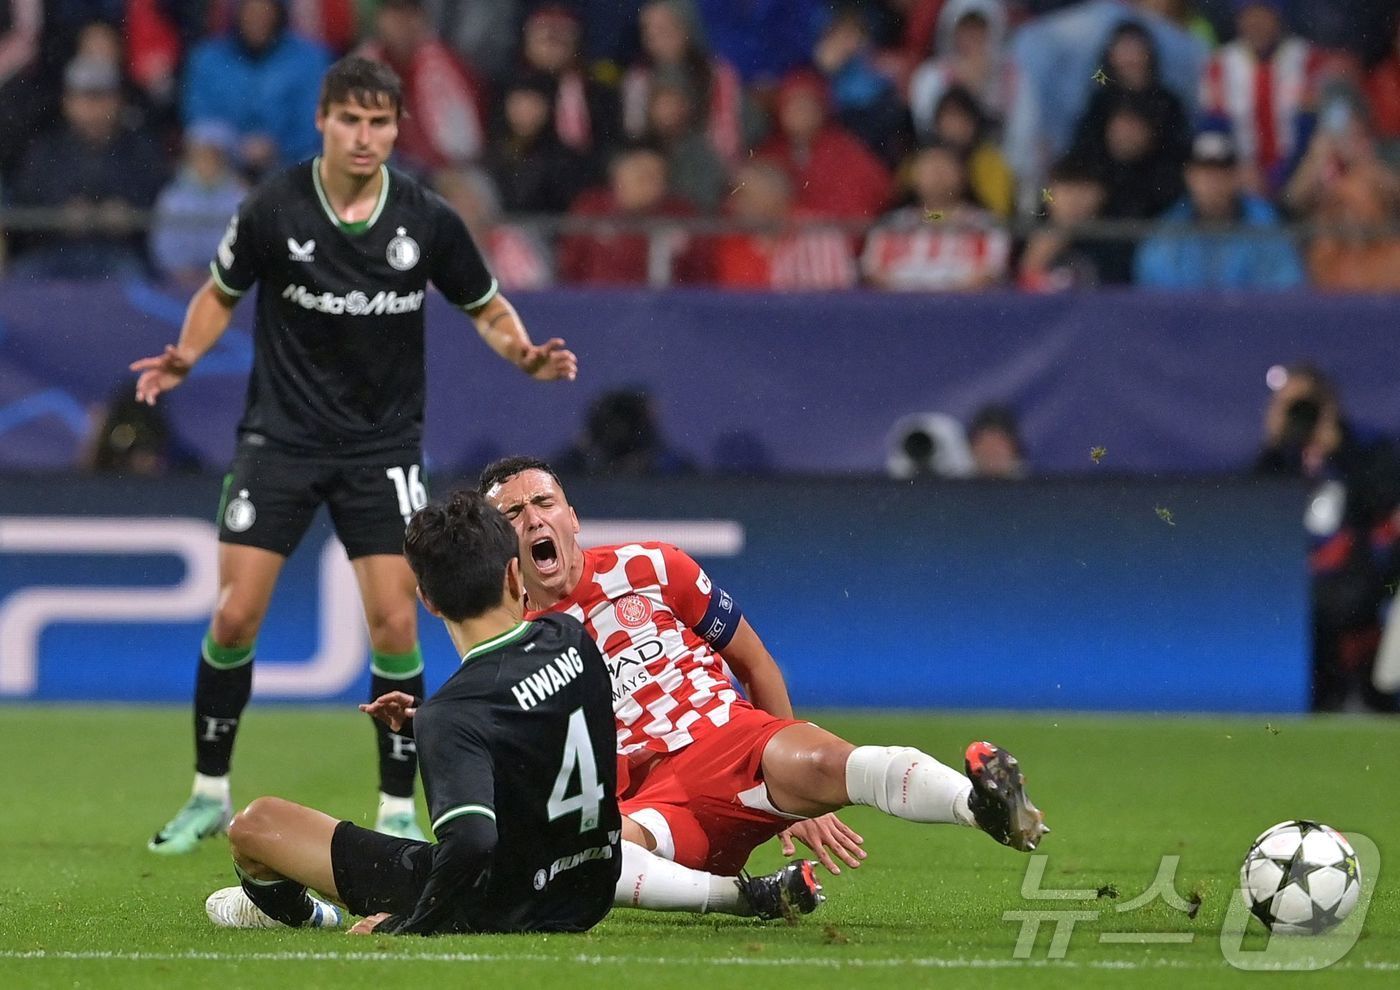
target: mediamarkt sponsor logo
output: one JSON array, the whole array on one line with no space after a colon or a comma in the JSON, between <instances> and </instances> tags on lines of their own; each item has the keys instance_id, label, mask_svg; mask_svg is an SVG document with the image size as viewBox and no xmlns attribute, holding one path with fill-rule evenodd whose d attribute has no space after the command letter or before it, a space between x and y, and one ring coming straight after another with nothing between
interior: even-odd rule
<instances>
[{"instance_id":1,"label":"mediamarkt sponsor logo","mask_svg":"<svg viewBox=\"0 0 1400 990\"><path fill-rule=\"evenodd\" d=\"M334 295L328 292L317 294L311 292L301 285L288 285L282 294L282 298L306 309L334 315L396 315L421 310L425 294L423 289L400 296L394 291L381 291L371 297L357 290L343 296Z\"/></svg>"}]
</instances>

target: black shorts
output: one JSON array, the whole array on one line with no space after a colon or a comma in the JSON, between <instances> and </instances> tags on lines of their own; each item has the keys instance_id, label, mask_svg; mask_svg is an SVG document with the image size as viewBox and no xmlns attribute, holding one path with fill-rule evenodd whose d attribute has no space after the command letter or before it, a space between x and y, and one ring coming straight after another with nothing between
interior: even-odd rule
<instances>
[{"instance_id":1,"label":"black shorts","mask_svg":"<svg viewBox=\"0 0 1400 990\"><path fill-rule=\"evenodd\" d=\"M374 554L400 554L408 518L427 501L421 465L410 452L399 462L367 462L306 459L241 445L224 481L218 516L220 542L257 547L288 557L295 550L322 502L327 505L336 533L351 559Z\"/></svg>"},{"instance_id":2,"label":"black shorts","mask_svg":"<svg viewBox=\"0 0 1400 990\"><path fill-rule=\"evenodd\" d=\"M366 916L381 912L411 913L428 880L432 864L432 844L424 841L394 837L360 827L349 821L341 821L333 833L331 855L333 876L341 900L352 914Z\"/></svg>"}]
</instances>

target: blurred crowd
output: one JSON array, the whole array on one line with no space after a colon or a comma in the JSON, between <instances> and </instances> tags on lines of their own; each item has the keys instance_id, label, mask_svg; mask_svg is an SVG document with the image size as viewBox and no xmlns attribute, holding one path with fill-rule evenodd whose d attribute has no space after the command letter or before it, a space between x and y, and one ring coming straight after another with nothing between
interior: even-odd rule
<instances>
[{"instance_id":1,"label":"blurred crowd","mask_svg":"<svg viewBox=\"0 0 1400 990\"><path fill-rule=\"evenodd\" d=\"M11 277L200 277L229 213L260 175L316 153L315 106L320 76L333 58L352 50L389 62L404 80L406 105L395 165L424 177L465 216L507 290L556 284L703 284L773 290L869 287L942 292L1009 285L1038 293L1121 283L1171 289L1319 288L1400 291L1400 6L1388 0L575 0L0 0L0 173Z\"/></svg>"}]
</instances>

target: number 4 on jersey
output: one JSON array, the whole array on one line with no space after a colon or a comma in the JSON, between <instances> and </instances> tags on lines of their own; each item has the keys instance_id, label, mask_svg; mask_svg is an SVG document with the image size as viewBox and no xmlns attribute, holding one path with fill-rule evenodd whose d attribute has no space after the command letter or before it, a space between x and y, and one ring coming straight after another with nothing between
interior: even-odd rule
<instances>
[{"instance_id":1,"label":"number 4 on jersey","mask_svg":"<svg viewBox=\"0 0 1400 990\"><path fill-rule=\"evenodd\" d=\"M576 811L581 814L580 832L585 832L598 827L600 806L605 794L605 787L599 781L593 748L582 708L577 708L570 715L561 766L546 807L550 822ZM577 766L580 789L577 794L566 796L566 792Z\"/></svg>"}]
</instances>

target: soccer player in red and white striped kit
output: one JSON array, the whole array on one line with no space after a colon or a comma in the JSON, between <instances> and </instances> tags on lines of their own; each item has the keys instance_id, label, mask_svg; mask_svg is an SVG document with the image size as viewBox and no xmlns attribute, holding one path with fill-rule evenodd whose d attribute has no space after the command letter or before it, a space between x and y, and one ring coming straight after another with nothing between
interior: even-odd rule
<instances>
[{"instance_id":1,"label":"soccer player in red and white striped kit","mask_svg":"<svg viewBox=\"0 0 1400 990\"><path fill-rule=\"evenodd\" d=\"M780 669L730 595L714 585L695 561L672 545L643 543L585 549L577 544L578 520L557 476L544 461L514 456L487 467L478 487L511 521L520 539L521 565L531 614L560 611L578 618L598 644L612 676L619 756L618 792L625 838L688 868L726 874L738 871L756 846L778 834L790 855L793 837L810 847L829 870L839 873L836 857L854 868L864 856L861 837L832 814L843 806L866 805L908 821L976 826L1010 847L1031 852L1047 831L1042 814L1026 795L1019 766L1010 753L988 742L974 742L965 750L966 775L911 747L854 745L811 723L795 719ZM746 698L736 691L729 672L743 686Z\"/></svg>"}]
</instances>

